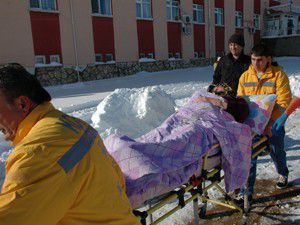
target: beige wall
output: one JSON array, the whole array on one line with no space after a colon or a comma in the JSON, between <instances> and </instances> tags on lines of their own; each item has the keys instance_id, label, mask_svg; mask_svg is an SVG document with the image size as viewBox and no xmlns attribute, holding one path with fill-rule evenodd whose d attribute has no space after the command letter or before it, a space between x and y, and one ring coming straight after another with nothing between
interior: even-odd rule
<instances>
[{"instance_id":1,"label":"beige wall","mask_svg":"<svg viewBox=\"0 0 300 225\"><path fill-rule=\"evenodd\" d=\"M248 29L248 27L249 27L253 28L254 24L253 24L254 6L254 2L252 1L244 1L244 31L245 45L246 43L244 50L245 54L250 54L250 52L253 46L254 40L254 34L250 33Z\"/></svg>"},{"instance_id":2,"label":"beige wall","mask_svg":"<svg viewBox=\"0 0 300 225\"><path fill-rule=\"evenodd\" d=\"M167 28L167 24L166 5L166 1L164 0L154 0L153 2L152 0L153 16L153 21L154 37L155 53L155 57L157 60L161 60L169 58L168 57L168 47Z\"/></svg>"},{"instance_id":3,"label":"beige wall","mask_svg":"<svg viewBox=\"0 0 300 225\"><path fill-rule=\"evenodd\" d=\"M73 38L73 33L75 31L78 62L81 67L82 66L95 62L94 49L93 32L92 23L92 19L91 15L92 13L90 1L74 0L66 0L64 1L59 1L60 19L60 26L62 50L64 64L71 64L76 65L75 54L75 50ZM73 5L74 31L73 30L70 3L72 2Z\"/></svg>"},{"instance_id":4,"label":"beige wall","mask_svg":"<svg viewBox=\"0 0 300 225\"><path fill-rule=\"evenodd\" d=\"M214 8L214 1L208 0L204 0L205 18L205 40L206 53L206 57L215 57L215 27Z\"/></svg>"},{"instance_id":5,"label":"beige wall","mask_svg":"<svg viewBox=\"0 0 300 225\"><path fill-rule=\"evenodd\" d=\"M131 0L112 0L113 7L114 21L114 25L115 47L116 61L120 62L133 61L138 60L138 40L137 33L136 12L136 8L135 1Z\"/></svg>"},{"instance_id":6,"label":"beige wall","mask_svg":"<svg viewBox=\"0 0 300 225\"><path fill-rule=\"evenodd\" d=\"M224 20L225 28L225 32L224 37L225 35L224 42L224 49L227 54L229 52L228 45L228 41L231 35L235 33L235 0L227 0L225 1L224 2L224 14L225 22Z\"/></svg>"},{"instance_id":7,"label":"beige wall","mask_svg":"<svg viewBox=\"0 0 300 225\"><path fill-rule=\"evenodd\" d=\"M29 1L9 0L0 0L0 26L1 30L0 41L0 64L11 62L17 62L27 67L34 67L34 52L31 25L29 10Z\"/></svg>"},{"instance_id":8,"label":"beige wall","mask_svg":"<svg viewBox=\"0 0 300 225\"><path fill-rule=\"evenodd\" d=\"M192 24L188 24L190 25L186 25L191 29L191 33L188 35L182 32L182 58L187 60L188 59L194 58L194 41L193 26ZM193 0L184 0L186 1L181 1L181 11L182 15L187 15L191 16L192 19L193 17Z\"/></svg>"}]
</instances>

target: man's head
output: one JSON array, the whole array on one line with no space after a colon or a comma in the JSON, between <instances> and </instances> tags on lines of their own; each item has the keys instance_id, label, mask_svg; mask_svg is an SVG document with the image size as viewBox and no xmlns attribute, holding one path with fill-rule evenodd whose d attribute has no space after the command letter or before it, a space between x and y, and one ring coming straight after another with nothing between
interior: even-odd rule
<instances>
[{"instance_id":1,"label":"man's head","mask_svg":"<svg viewBox=\"0 0 300 225\"><path fill-rule=\"evenodd\" d=\"M4 135L5 140L13 140L15 136L18 126L31 111L38 105L44 102L52 100L48 92L44 89L36 78L27 72L25 68L18 64L14 63L12 64L8 64L4 66L0 66L0 129Z\"/></svg>"},{"instance_id":2,"label":"man's head","mask_svg":"<svg viewBox=\"0 0 300 225\"><path fill-rule=\"evenodd\" d=\"M234 58L237 58L242 54L244 46L245 46L244 38L242 34L239 34L235 33L230 37L228 42L229 48L230 51Z\"/></svg>"},{"instance_id":3,"label":"man's head","mask_svg":"<svg viewBox=\"0 0 300 225\"><path fill-rule=\"evenodd\" d=\"M272 53L268 46L265 44L261 43L254 46L251 51L251 62L256 72L259 73L264 72L272 62Z\"/></svg>"}]
</instances>

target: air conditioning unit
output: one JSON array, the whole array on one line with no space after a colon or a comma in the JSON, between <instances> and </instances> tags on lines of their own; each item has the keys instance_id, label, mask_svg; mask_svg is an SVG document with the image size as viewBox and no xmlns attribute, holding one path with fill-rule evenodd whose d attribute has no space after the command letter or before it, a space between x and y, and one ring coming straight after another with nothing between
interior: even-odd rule
<instances>
[{"instance_id":1,"label":"air conditioning unit","mask_svg":"<svg viewBox=\"0 0 300 225\"><path fill-rule=\"evenodd\" d=\"M189 24L193 21L192 20L190 15L183 15L182 18L182 22L185 24Z\"/></svg>"}]
</instances>

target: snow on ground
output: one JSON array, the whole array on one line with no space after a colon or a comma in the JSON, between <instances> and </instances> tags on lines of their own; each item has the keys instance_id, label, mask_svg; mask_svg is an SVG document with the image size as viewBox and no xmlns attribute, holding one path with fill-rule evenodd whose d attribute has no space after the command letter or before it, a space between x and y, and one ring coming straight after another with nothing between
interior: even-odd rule
<instances>
[{"instance_id":1,"label":"snow on ground","mask_svg":"<svg viewBox=\"0 0 300 225\"><path fill-rule=\"evenodd\" d=\"M69 114L83 119L95 127L100 133L103 138L113 133L119 133L126 134L135 138L157 126L166 118L187 101L194 91L207 88L212 79L213 68L209 67L195 68L150 73L146 72L141 72L136 75L111 79L51 87L47 88L53 98L53 103L56 107ZM300 172L297 166L300 158L300 111L298 111L288 119L286 129L286 145L289 169L290 169L290 180L295 185L300 185ZM296 87L300 82L300 57L282 57L277 59L279 63L284 69L289 77L292 90L294 91ZM258 159L258 179L262 178L267 179L276 179L276 174L274 166L269 156ZM192 211L191 206L188 206L161 224L186 224L192 220ZM2 134L0 137L0 185L4 177L4 162L9 154L9 145L4 142ZM289 210L294 215L292 219L299 219L300 209L294 208ZM174 206L171 204L162 209L159 214L169 208ZM217 195L217 192L212 190L211 195Z\"/></svg>"}]
</instances>

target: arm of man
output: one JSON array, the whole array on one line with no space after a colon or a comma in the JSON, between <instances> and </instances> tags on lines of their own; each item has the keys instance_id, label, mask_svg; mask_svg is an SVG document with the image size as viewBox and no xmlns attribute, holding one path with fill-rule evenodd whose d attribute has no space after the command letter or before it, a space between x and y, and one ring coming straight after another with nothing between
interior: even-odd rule
<instances>
[{"instance_id":1,"label":"arm of man","mask_svg":"<svg viewBox=\"0 0 300 225\"><path fill-rule=\"evenodd\" d=\"M286 74L282 71L278 72L280 73L276 82L276 93L277 97L276 104L276 110L278 110L282 113L287 109L291 101L292 97L291 91L288 78Z\"/></svg>"},{"instance_id":2,"label":"arm of man","mask_svg":"<svg viewBox=\"0 0 300 225\"><path fill-rule=\"evenodd\" d=\"M216 84L217 84L221 82L222 74L222 68L224 63L223 62L223 56L218 63L216 68L214 72L213 78L213 82L211 83Z\"/></svg>"},{"instance_id":3,"label":"arm of man","mask_svg":"<svg viewBox=\"0 0 300 225\"><path fill-rule=\"evenodd\" d=\"M245 73L247 72L244 72L241 76L239 80L238 88L237 92L237 96L242 96L246 95L245 90L244 83L245 85Z\"/></svg>"},{"instance_id":4,"label":"arm of man","mask_svg":"<svg viewBox=\"0 0 300 225\"><path fill-rule=\"evenodd\" d=\"M15 155L13 158L7 165L7 173L0 198L0 225L5 225L9 224L16 225L30 225L37 224L50 225L57 224L65 214L66 210L70 207L71 201L71 196L74 194L71 188L66 175L58 164L53 164L45 162L42 159L24 151L26 153Z\"/></svg>"}]
</instances>

